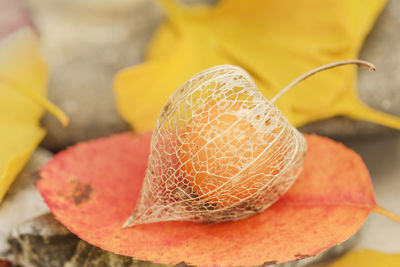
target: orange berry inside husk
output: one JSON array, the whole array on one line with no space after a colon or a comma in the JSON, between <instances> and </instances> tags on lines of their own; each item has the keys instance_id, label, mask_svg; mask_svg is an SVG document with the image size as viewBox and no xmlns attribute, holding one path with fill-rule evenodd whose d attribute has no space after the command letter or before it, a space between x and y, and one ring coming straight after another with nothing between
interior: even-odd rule
<instances>
[{"instance_id":1,"label":"orange berry inside husk","mask_svg":"<svg viewBox=\"0 0 400 267\"><path fill-rule=\"evenodd\" d=\"M229 101L224 101L218 103L208 104L194 114L180 134L181 146L177 154L181 164L180 169L192 188L200 198L217 205L226 207L240 202L265 189L265 185L271 183L284 167L286 157L288 152L279 140L274 140L283 129L278 127L273 129L269 132L267 130L271 123L269 118L264 118L260 115L249 116L243 115L250 110L243 102ZM266 131L260 131L260 124L264 125Z\"/></svg>"}]
</instances>

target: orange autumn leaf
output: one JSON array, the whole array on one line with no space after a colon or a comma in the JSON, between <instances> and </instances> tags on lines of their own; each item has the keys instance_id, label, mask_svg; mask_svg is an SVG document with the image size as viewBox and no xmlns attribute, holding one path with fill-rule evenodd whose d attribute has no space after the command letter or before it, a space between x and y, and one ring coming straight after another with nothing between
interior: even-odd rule
<instances>
[{"instance_id":1,"label":"orange autumn leaf","mask_svg":"<svg viewBox=\"0 0 400 267\"><path fill-rule=\"evenodd\" d=\"M311 256L346 240L357 231L376 204L367 168L357 154L343 145L326 138L313 135L307 136L308 150L303 171L294 185L281 199L268 209L258 215L239 221L216 224L199 224L188 222L165 222L143 225L122 229L121 226L130 215L134 209L146 170L151 138L151 133L141 134L124 133L110 137L79 144L57 154L50 163L41 169L37 186L46 202L59 221L75 234L92 244L116 253L133 257L136 259L175 264L183 261L188 264L208 266L247 266L278 263Z\"/></svg>"},{"instance_id":2,"label":"orange autumn leaf","mask_svg":"<svg viewBox=\"0 0 400 267\"><path fill-rule=\"evenodd\" d=\"M365 37L372 27L375 19L385 4L385 0L329 0L325 1L313 0L299 1L277 0L268 1L262 0L243 1L239 0L220 0L216 6L191 8L169 0L160 0L168 18L157 31L148 50L145 62L121 71L117 76L115 82L118 109L123 117L137 130L145 130L152 129L163 106L173 91L189 78L200 71L215 65L228 64L237 65L247 70L255 80L258 88L269 99L298 75L323 64L341 60L357 58L358 52ZM291 124L297 127L318 120L340 115L373 122L400 129L400 119L367 107L358 97L355 84L356 76L355 68L348 67L328 71L305 82L281 98L277 103L278 108L285 114Z\"/></svg>"}]
</instances>

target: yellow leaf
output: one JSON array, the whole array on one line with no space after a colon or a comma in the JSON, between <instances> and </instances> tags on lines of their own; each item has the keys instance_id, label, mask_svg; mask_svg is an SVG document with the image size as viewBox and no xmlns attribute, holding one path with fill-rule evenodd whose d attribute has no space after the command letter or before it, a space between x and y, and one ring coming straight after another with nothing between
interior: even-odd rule
<instances>
[{"instance_id":1,"label":"yellow leaf","mask_svg":"<svg viewBox=\"0 0 400 267\"><path fill-rule=\"evenodd\" d=\"M68 120L66 116L52 104L45 99L47 78L47 70L39 49L38 37L33 32L30 28L23 28L13 33L1 40L0 45L0 202L16 176L28 160L36 147L45 135L45 130L39 127L39 122L45 108L57 116L65 125Z\"/></svg>"},{"instance_id":2,"label":"yellow leaf","mask_svg":"<svg viewBox=\"0 0 400 267\"><path fill-rule=\"evenodd\" d=\"M362 267L374 267L378 266L387 267L396 267L400 266L400 254L391 254L385 253L369 250L358 251L350 252L345 255L333 263L328 267L355 267L353 266Z\"/></svg>"},{"instance_id":3,"label":"yellow leaf","mask_svg":"<svg viewBox=\"0 0 400 267\"><path fill-rule=\"evenodd\" d=\"M385 0L311 0L301 1L279 0L252 0L248 1L236 0L221 0L217 6L191 8L182 6L171 0L161 0L167 14L168 19L158 30L149 48L146 61L142 64L120 71L115 80L118 108L123 117L137 130L152 129L160 111L172 92L193 75L206 68L221 64L239 65L248 71L253 77L258 87L269 100L282 88L301 74L318 66L340 60L356 58L363 41L384 5ZM374 110L363 104L358 97L355 84L356 73L354 67L349 66L327 71L303 82L278 100L277 105L285 114L293 125L297 127L313 121L339 115L345 115L353 118L371 121L395 128L400 129L400 119Z\"/></svg>"}]
</instances>

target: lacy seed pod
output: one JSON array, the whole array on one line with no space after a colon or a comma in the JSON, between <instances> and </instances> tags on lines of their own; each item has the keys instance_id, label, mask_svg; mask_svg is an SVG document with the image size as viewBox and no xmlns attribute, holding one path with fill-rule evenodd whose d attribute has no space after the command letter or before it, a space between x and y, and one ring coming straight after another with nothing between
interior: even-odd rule
<instances>
[{"instance_id":1,"label":"lacy seed pod","mask_svg":"<svg viewBox=\"0 0 400 267\"><path fill-rule=\"evenodd\" d=\"M285 117L273 103L294 84L320 70L340 65L353 63L371 66L361 61L343 61L318 68L298 78L269 102L256 87L252 79L244 69L230 65L223 65L214 67L197 74L179 88L170 98L162 110L153 133L148 166L140 195L134 213L126 222L124 226L163 221L178 220L213 223L243 219L266 209L281 197L291 186L301 171L307 148L304 137L289 123Z\"/></svg>"}]
</instances>

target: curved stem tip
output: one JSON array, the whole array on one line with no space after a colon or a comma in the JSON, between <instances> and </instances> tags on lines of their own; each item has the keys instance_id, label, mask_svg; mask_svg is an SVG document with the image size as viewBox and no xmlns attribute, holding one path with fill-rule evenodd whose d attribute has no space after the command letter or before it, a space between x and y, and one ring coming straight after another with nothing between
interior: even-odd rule
<instances>
[{"instance_id":1,"label":"curved stem tip","mask_svg":"<svg viewBox=\"0 0 400 267\"><path fill-rule=\"evenodd\" d=\"M342 60L344 61L340 61L324 65L316 68L300 76L285 87L277 94L271 99L271 103L275 103L280 97L288 91L295 85L305 79L321 71L322 71L344 65L355 64L361 67L367 68L371 71L375 71L376 67L371 63L363 60Z\"/></svg>"}]
</instances>

